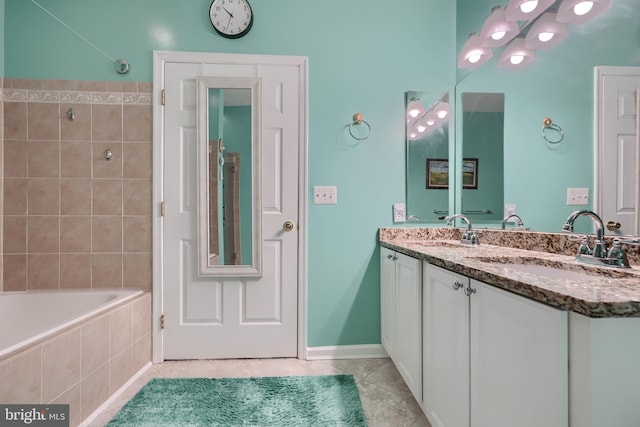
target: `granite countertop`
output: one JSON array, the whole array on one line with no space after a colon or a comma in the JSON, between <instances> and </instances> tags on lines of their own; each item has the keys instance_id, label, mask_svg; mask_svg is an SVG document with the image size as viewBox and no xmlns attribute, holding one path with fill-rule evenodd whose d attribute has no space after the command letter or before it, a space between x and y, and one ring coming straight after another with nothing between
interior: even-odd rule
<instances>
[{"instance_id":1,"label":"granite countertop","mask_svg":"<svg viewBox=\"0 0 640 427\"><path fill-rule=\"evenodd\" d=\"M577 243L560 242L561 250L555 248L552 252L524 249L516 246L525 242L537 249L540 245L534 242L543 238L555 242L554 236L550 236L546 233L505 233L500 230L486 232L480 235L481 244L476 247L459 243L459 229L412 229L408 232L399 228L380 228L379 241L380 245L412 257L427 261L432 264L560 309L571 311L593 318L618 317L640 317L640 263L636 265L626 269L596 266L575 262L575 255L566 255ZM505 261L520 265L533 265L560 268L562 276L575 276L560 279L516 270ZM498 240L513 239L511 246L482 243L484 238L493 243Z\"/></svg>"}]
</instances>

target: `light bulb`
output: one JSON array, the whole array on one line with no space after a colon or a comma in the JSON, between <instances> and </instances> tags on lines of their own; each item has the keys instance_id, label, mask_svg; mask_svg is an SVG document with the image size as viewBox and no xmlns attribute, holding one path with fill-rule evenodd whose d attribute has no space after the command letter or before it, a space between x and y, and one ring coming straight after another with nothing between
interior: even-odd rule
<instances>
[{"instance_id":1,"label":"light bulb","mask_svg":"<svg viewBox=\"0 0 640 427\"><path fill-rule=\"evenodd\" d=\"M523 2L520 6L520 10L524 13L530 13L535 10L538 5L538 0L531 0Z\"/></svg>"},{"instance_id":2,"label":"light bulb","mask_svg":"<svg viewBox=\"0 0 640 427\"><path fill-rule=\"evenodd\" d=\"M437 114L438 118L442 119L446 117L447 116L447 112L445 110L441 110L437 112Z\"/></svg>"},{"instance_id":3,"label":"light bulb","mask_svg":"<svg viewBox=\"0 0 640 427\"><path fill-rule=\"evenodd\" d=\"M409 115L413 118L417 117L419 114L419 110L416 108L409 110Z\"/></svg>"},{"instance_id":4,"label":"light bulb","mask_svg":"<svg viewBox=\"0 0 640 427\"><path fill-rule=\"evenodd\" d=\"M421 125L420 124L417 128L418 132L423 133L426 129L426 127Z\"/></svg>"},{"instance_id":5,"label":"light bulb","mask_svg":"<svg viewBox=\"0 0 640 427\"><path fill-rule=\"evenodd\" d=\"M542 32L538 34L538 39L542 42L547 42L551 40L554 36L555 34L552 32Z\"/></svg>"},{"instance_id":6,"label":"light bulb","mask_svg":"<svg viewBox=\"0 0 640 427\"><path fill-rule=\"evenodd\" d=\"M416 138L417 136L418 135L414 132L413 132L408 136L411 138Z\"/></svg>"},{"instance_id":7,"label":"light bulb","mask_svg":"<svg viewBox=\"0 0 640 427\"><path fill-rule=\"evenodd\" d=\"M511 64L516 65L520 64L524 60L524 56L522 55L511 55L509 59L511 63Z\"/></svg>"},{"instance_id":8,"label":"light bulb","mask_svg":"<svg viewBox=\"0 0 640 427\"><path fill-rule=\"evenodd\" d=\"M433 126L435 123L436 122L432 119L428 119L426 123L427 123L428 126Z\"/></svg>"},{"instance_id":9,"label":"light bulb","mask_svg":"<svg viewBox=\"0 0 640 427\"><path fill-rule=\"evenodd\" d=\"M591 1L582 1L574 6L574 13L577 15L581 16L586 14L590 12L593 6L593 2Z\"/></svg>"},{"instance_id":10,"label":"light bulb","mask_svg":"<svg viewBox=\"0 0 640 427\"><path fill-rule=\"evenodd\" d=\"M480 60L482 55L480 53L476 52L472 52L467 56L467 60L471 63L476 63Z\"/></svg>"},{"instance_id":11,"label":"light bulb","mask_svg":"<svg viewBox=\"0 0 640 427\"><path fill-rule=\"evenodd\" d=\"M501 40L506 35L506 31L497 31L493 33L492 32L491 37L492 39L498 41L496 40Z\"/></svg>"}]
</instances>

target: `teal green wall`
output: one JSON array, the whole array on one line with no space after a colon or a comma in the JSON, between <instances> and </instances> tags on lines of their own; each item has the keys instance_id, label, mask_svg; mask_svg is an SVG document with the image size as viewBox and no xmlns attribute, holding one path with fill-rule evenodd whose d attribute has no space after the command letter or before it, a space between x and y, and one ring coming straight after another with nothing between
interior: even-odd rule
<instances>
[{"instance_id":1,"label":"teal green wall","mask_svg":"<svg viewBox=\"0 0 640 427\"><path fill-rule=\"evenodd\" d=\"M4 17L5 5L5 0L0 0L0 11L2 14L0 20L0 77L4 77L4 56L5 58L4 49L5 44L4 41L5 26L4 23L5 21Z\"/></svg>"},{"instance_id":2,"label":"teal green wall","mask_svg":"<svg viewBox=\"0 0 640 427\"><path fill-rule=\"evenodd\" d=\"M462 79L457 88L458 98L462 92L505 92L505 97L505 203L517 204L517 213L523 218L525 225L535 230L559 231L566 218L576 207L566 205L566 187L589 187L593 196L593 153L594 67L598 65L616 66L627 65L640 66L640 0L615 0L611 9L591 22L579 26L569 25L569 37L552 49L537 52L537 59L524 69L518 71L497 69L498 51L487 64L465 76L461 72L458 77ZM479 31L496 0L458 0L457 19L458 51L471 32ZM542 119L548 116L565 130L565 140L559 145L546 144L542 137Z\"/></svg>"},{"instance_id":3,"label":"teal green wall","mask_svg":"<svg viewBox=\"0 0 640 427\"><path fill-rule=\"evenodd\" d=\"M405 200L404 92L408 90L444 91L453 87L455 71L455 3L438 0L404 0L392 3L380 0L324 1L276 0L251 0L255 16L254 26L246 37L236 40L223 39L214 32L208 20L209 0L176 1L172 0L39 0L41 4L114 58L124 58L132 64L130 74L117 76L108 60L30 2L23 0L5 0L5 76L27 78L152 81L152 50L175 50L308 56L309 60L309 85L308 170L309 194L314 185L335 185L338 189L338 205L309 205L308 234L308 346L379 343L379 253L377 243L377 228L392 225L391 204ZM359 143L348 136L347 126L355 112L361 112L372 128L370 138Z\"/></svg>"}]
</instances>

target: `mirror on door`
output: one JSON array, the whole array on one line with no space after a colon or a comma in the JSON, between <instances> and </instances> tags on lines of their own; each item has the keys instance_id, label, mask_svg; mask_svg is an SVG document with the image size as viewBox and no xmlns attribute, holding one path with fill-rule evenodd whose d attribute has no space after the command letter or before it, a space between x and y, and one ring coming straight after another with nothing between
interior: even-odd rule
<instances>
[{"instance_id":1,"label":"mirror on door","mask_svg":"<svg viewBox=\"0 0 640 427\"><path fill-rule=\"evenodd\" d=\"M252 78L231 78L197 77L198 100L197 104L198 114L197 128L198 152L198 222L199 276L259 276L261 268L260 186L259 181L260 130L259 88L260 80Z\"/></svg>"}]
</instances>

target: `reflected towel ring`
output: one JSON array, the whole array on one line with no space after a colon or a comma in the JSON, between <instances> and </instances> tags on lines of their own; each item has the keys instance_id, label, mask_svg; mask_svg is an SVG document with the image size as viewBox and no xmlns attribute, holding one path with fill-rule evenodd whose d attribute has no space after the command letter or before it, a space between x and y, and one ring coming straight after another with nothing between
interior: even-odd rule
<instances>
[{"instance_id":1,"label":"reflected towel ring","mask_svg":"<svg viewBox=\"0 0 640 427\"><path fill-rule=\"evenodd\" d=\"M564 132L562 128L558 125L552 122L551 118L547 117L543 119L543 126L542 135L544 139L548 142L552 144L557 144L561 142L564 137ZM553 130L559 133L559 138L554 139L550 139L547 135L547 130L549 129Z\"/></svg>"},{"instance_id":2,"label":"reflected towel ring","mask_svg":"<svg viewBox=\"0 0 640 427\"><path fill-rule=\"evenodd\" d=\"M369 124L363 119L363 115L360 113L355 113L353 116L353 122L349 124L349 132L352 137L357 140L365 140L369 137L371 130L371 128ZM360 137L355 136L353 132L353 128L352 128L354 125L359 126L363 124L366 125L367 129L366 133L364 136Z\"/></svg>"}]
</instances>

